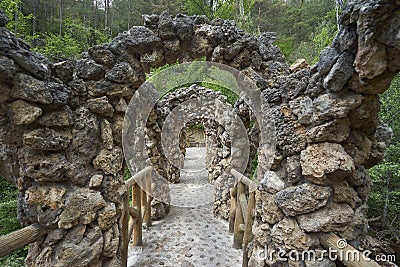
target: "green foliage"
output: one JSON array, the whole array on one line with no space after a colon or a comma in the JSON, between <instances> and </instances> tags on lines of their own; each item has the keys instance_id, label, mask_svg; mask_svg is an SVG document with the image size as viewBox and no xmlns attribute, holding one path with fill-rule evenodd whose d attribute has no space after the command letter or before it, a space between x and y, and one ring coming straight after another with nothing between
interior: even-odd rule
<instances>
[{"instance_id":1,"label":"green foliage","mask_svg":"<svg viewBox=\"0 0 400 267\"><path fill-rule=\"evenodd\" d=\"M17 219L17 194L18 192L14 185L4 179L5 178L0 177L0 189L1 187L0 196L0 236L5 235L13 231L20 229L21 227ZM18 267L23 266L25 258L27 254L27 247L15 252L9 255L0 258L0 266Z\"/></svg>"},{"instance_id":2,"label":"green foliage","mask_svg":"<svg viewBox=\"0 0 400 267\"><path fill-rule=\"evenodd\" d=\"M85 27L79 20L67 18L64 22L64 33L61 37L59 34L50 33L40 34L36 34L28 38L32 43L36 42L41 43L37 40L43 40L43 44L35 46L34 50L45 55L55 61L70 58L78 58L81 53L88 50L92 45L104 43L109 41L103 33L90 27Z\"/></svg>"},{"instance_id":3,"label":"green foliage","mask_svg":"<svg viewBox=\"0 0 400 267\"><path fill-rule=\"evenodd\" d=\"M7 26L7 27L15 33L21 36L29 35L30 30L29 26L30 22L30 21L33 17L31 13L27 15L23 14L21 8L22 0L1 0L0 3L0 7L4 10L6 15L9 19L10 20Z\"/></svg>"}]
</instances>

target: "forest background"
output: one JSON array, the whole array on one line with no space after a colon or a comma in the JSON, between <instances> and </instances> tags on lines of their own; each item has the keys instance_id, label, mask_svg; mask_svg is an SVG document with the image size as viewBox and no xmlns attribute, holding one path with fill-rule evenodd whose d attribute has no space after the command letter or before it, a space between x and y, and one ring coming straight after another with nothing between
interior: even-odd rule
<instances>
[{"instance_id":1,"label":"forest background","mask_svg":"<svg viewBox=\"0 0 400 267\"><path fill-rule=\"evenodd\" d=\"M108 42L119 33L127 30L136 25L143 25L142 15L167 12L171 15L182 13L190 15L205 15L210 19L222 18L236 21L240 28L256 36L263 32L277 32L277 38L274 44L280 47L289 64L300 58L305 58L310 65L317 62L321 51L331 43L337 31L337 21L345 4L345 0L0 0L0 6L6 13L10 21L8 28L31 45L32 49L45 55L54 61L80 58L82 52L94 45ZM393 129L393 138L385 159L381 164L369 170L373 184L368 202L369 234L374 237L398 248L400 243L400 75L393 80L390 90L381 95L381 119ZM0 236L20 227L17 218L17 189L0 176ZM0 266L22 266L27 247L10 256L0 258Z\"/></svg>"}]
</instances>

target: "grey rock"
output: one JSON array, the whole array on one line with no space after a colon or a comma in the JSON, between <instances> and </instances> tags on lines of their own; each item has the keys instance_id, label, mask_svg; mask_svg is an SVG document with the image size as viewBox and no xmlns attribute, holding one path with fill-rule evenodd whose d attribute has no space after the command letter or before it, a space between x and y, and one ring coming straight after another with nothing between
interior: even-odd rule
<instances>
[{"instance_id":1,"label":"grey rock","mask_svg":"<svg viewBox=\"0 0 400 267\"><path fill-rule=\"evenodd\" d=\"M260 183L260 187L269 192L274 193L278 191L283 189L285 186L285 184L283 180L278 176L276 172L270 171L266 171L268 172L265 172L263 179Z\"/></svg>"},{"instance_id":2,"label":"grey rock","mask_svg":"<svg viewBox=\"0 0 400 267\"><path fill-rule=\"evenodd\" d=\"M27 125L35 121L42 113L42 109L35 105L22 100L18 100L11 103L12 119L13 123L17 125Z\"/></svg>"},{"instance_id":3,"label":"grey rock","mask_svg":"<svg viewBox=\"0 0 400 267\"><path fill-rule=\"evenodd\" d=\"M14 86L11 95L12 97L43 104L49 104L53 102L53 98L50 92L47 88L44 82L36 79L30 76L21 73L16 75L15 74L14 82Z\"/></svg>"},{"instance_id":4,"label":"grey rock","mask_svg":"<svg viewBox=\"0 0 400 267\"><path fill-rule=\"evenodd\" d=\"M48 59L45 58L41 55L37 53L26 50L12 50L14 51L9 51L9 55L14 61L16 63L23 69L37 78L42 79L48 79L51 72L49 67L50 63Z\"/></svg>"},{"instance_id":5,"label":"grey rock","mask_svg":"<svg viewBox=\"0 0 400 267\"><path fill-rule=\"evenodd\" d=\"M125 62L120 62L122 63L117 63L113 68L108 71L107 72L105 78L110 81L120 83L127 83L136 84L143 82L141 79L140 74L135 71L129 64Z\"/></svg>"},{"instance_id":6,"label":"grey rock","mask_svg":"<svg viewBox=\"0 0 400 267\"><path fill-rule=\"evenodd\" d=\"M105 70L102 65L97 64L94 60L87 59L83 59L79 61L78 60L76 67L76 69L77 77L82 79L86 81L91 80L99 80L103 78L105 74Z\"/></svg>"},{"instance_id":7,"label":"grey rock","mask_svg":"<svg viewBox=\"0 0 400 267\"><path fill-rule=\"evenodd\" d=\"M344 141L348 138L350 130L350 121L347 117L343 119L336 119L323 124L312 128L307 131L307 138L309 143L324 142L340 143ZM353 123L352 126L353 128Z\"/></svg>"},{"instance_id":8,"label":"grey rock","mask_svg":"<svg viewBox=\"0 0 400 267\"><path fill-rule=\"evenodd\" d=\"M70 131L62 131L51 129L44 128L25 132L23 137L23 141L24 145L36 150L53 151L64 149L68 146L70 142L72 137Z\"/></svg>"},{"instance_id":9,"label":"grey rock","mask_svg":"<svg viewBox=\"0 0 400 267\"><path fill-rule=\"evenodd\" d=\"M107 205L103 198L100 192L89 189L83 188L77 188L71 195L66 198L65 207L59 218L58 226L63 229L68 229L78 224L88 224L92 222L96 217L96 212Z\"/></svg>"},{"instance_id":10,"label":"grey rock","mask_svg":"<svg viewBox=\"0 0 400 267\"><path fill-rule=\"evenodd\" d=\"M25 177L25 176L30 178L37 182L57 182L62 181L66 179L64 176L66 170L65 167L67 165L67 161L65 157L62 153L38 153L38 151L28 150L27 149L23 151L20 161L20 175Z\"/></svg>"},{"instance_id":11,"label":"grey rock","mask_svg":"<svg viewBox=\"0 0 400 267\"><path fill-rule=\"evenodd\" d=\"M42 125L48 127L67 127L72 125L73 123L73 115L71 109L67 106L63 106L60 110L51 112L49 112L40 117L38 121Z\"/></svg>"},{"instance_id":12,"label":"grey rock","mask_svg":"<svg viewBox=\"0 0 400 267\"><path fill-rule=\"evenodd\" d=\"M261 220L263 223L267 223L273 225L282 219L284 216L283 212L281 210L274 200L273 194L266 192L257 190L256 193L255 197L256 201L255 212L256 210L256 216L259 216Z\"/></svg>"},{"instance_id":13,"label":"grey rock","mask_svg":"<svg viewBox=\"0 0 400 267\"><path fill-rule=\"evenodd\" d=\"M64 262L66 265L79 267L90 266L99 266L101 263L100 257L103 249L104 242L103 235L101 231L98 226L93 227L83 226L80 225L73 228L59 244L59 248L55 252L54 259L53 257L49 259L49 264L52 266L57 266L57 263ZM90 246L90 250L86 249Z\"/></svg>"},{"instance_id":14,"label":"grey rock","mask_svg":"<svg viewBox=\"0 0 400 267\"><path fill-rule=\"evenodd\" d=\"M321 179L327 174L336 173L337 175L340 173L346 173L348 174L353 172L355 168L353 160L345 151L343 147L339 144L331 143L321 143L317 144L311 145L301 152L301 158L302 174L309 177L313 182L319 183L323 182Z\"/></svg>"},{"instance_id":15,"label":"grey rock","mask_svg":"<svg viewBox=\"0 0 400 267\"><path fill-rule=\"evenodd\" d=\"M86 83L88 90L90 95L95 97L102 96L106 95L112 97L118 97L131 96L133 95L135 91L135 87L139 86L142 82L142 76L140 76L138 81L137 79L133 85L125 84L118 84L110 82L104 81L97 81L95 82L91 81Z\"/></svg>"},{"instance_id":16,"label":"grey rock","mask_svg":"<svg viewBox=\"0 0 400 267\"><path fill-rule=\"evenodd\" d=\"M53 99L53 100L52 104L59 105L65 105L69 102L71 93L71 90L63 84L59 83L52 82L48 82L46 85Z\"/></svg>"},{"instance_id":17,"label":"grey rock","mask_svg":"<svg viewBox=\"0 0 400 267\"><path fill-rule=\"evenodd\" d=\"M117 175L122 169L123 158L122 151L120 148L116 147L111 150L102 149L97 156L93 161L93 163L94 167L101 170L106 174Z\"/></svg>"},{"instance_id":18,"label":"grey rock","mask_svg":"<svg viewBox=\"0 0 400 267\"><path fill-rule=\"evenodd\" d=\"M103 175L99 174L95 174L90 178L89 187L92 188L101 186L103 179L104 178Z\"/></svg>"},{"instance_id":19,"label":"grey rock","mask_svg":"<svg viewBox=\"0 0 400 267\"><path fill-rule=\"evenodd\" d=\"M99 98L90 99L87 101L88 107L92 112L108 117L112 117L113 113L114 113L114 109L113 107L106 96Z\"/></svg>"},{"instance_id":20,"label":"grey rock","mask_svg":"<svg viewBox=\"0 0 400 267\"><path fill-rule=\"evenodd\" d=\"M311 123L311 121L313 113L313 106L312 99L307 96L303 97L300 97L293 100L289 101L289 106L292 110L294 114L298 117L298 121L303 124L307 125Z\"/></svg>"},{"instance_id":21,"label":"grey rock","mask_svg":"<svg viewBox=\"0 0 400 267\"><path fill-rule=\"evenodd\" d=\"M158 49L162 47L161 39L152 31L142 26L133 26L128 32L128 36L126 42L127 46L126 50L130 53L139 53L143 55L150 52ZM111 48L113 44L111 41L110 48Z\"/></svg>"},{"instance_id":22,"label":"grey rock","mask_svg":"<svg viewBox=\"0 0 400 267\"><path fill-rule=\"evenodd\" d=\"M276 246L287 251L293 250L293 249L301 251L308 249L314 245L318 242L317 238L303 232L294 218L285 217L281 221L274 225L271 231L271 235L272 239Z\"/></svg>"},{"instance_id":23,"label":"grey rock","mask_svg":"<svg viewBox=\"0 0 400 267\"><path fill-rule=\"evenodd\" d=\"M116 59L114 54L108 49L106 45L96 45L90 48L89 48L88 52L91 58L97 63L105 66L110 67L114 64Z\"/></svg>"},{"instance_id":24,"label":"grey rock","mask_svg":"<svg viewBox=\"0 0 400 267\"><path fill-rule=\"evenodd\" d=\"M9 58L4 56L0 56L0 80L5 81L11 81L16 71L15 65L13 60L9 59Z\"/></svg>"},{"instance_id":25,"label":"grey rock","mask_svg":"<svg viewBox=\"0 0 400 267\"><path fill-rule=\"evenodd\" d=\"M354 72L353 65L354 58L353 54L347 52L343 52L339 57L336 62L333 66L328 74L324 79L323 87L334 92L337 92L342 90L347 82L352 76Z\"/></svg>"},{"instance_id":26,"label":"grey rock","mask_svg":"<svg viewBox=\"0 0 400 267\"><path fill-rule=\"evenodd\" d=\"M65 83L66 83L73 80L73 76L74 66L72 62L68 61L61 61L63 62L54 63L51 67L51 71L52 75L58 78Z\"/></svg>"},{"instance_id":27,"label":"grey rock","mask_svg":"<svg viewBox=\"0 0 400 267\"><path fill-rule=\"evenodd\" d=\"M335 64L337 59L339 56L338 52L334 48L330 47L323 49L320 55L320 59L318 63L318 72L323 75L327 74L331 69L334 64Z\"/></svg>"},{"instance_id":28,"label":"grey rock","mask_svg":"<svg viewBox=\"0 0 400 267\"><path fill-rule=\"evenodd\" d=\"M334 39L332 45L340 52L348 51L354 53L356 48L357 48L357 36L355 28L350 26L348 27L344 26L340 27L340 28L338 33Z\"/></svg>"},{"instance_id":29,"label":"grey rock","mask_svg":"<svg viewBox=\"0 0 400 267\"><path fill-rule=\"evenodd\" d=\"M64 196L67 190L64 186L60 185L45 185L41 186L33 186L28 189L25 193L24 205L28 216L32 221L36 221L43 225L47 226L51 226L57 222L60 211L64 206Z\"/></svg>"},{"instance_id":30,"label":"grey rock","mask_svg":"<svg viewBox=\"0 0 400 267\"><path fill-rule=\"evenodd\" d=\"M324 94L320 96L313 100L313 109L314 111L312 119L314 123L320 123L330 119L341 118L345 118L351 110L356 108L361 105L363 99L363 95L355 94L349 91L343 91L338 93L330 93Z\"/></svg>"},{"instance_id":31,"label":"grey rock","mask_svg":"<svg viewBox=\"0 0 400 267\"><path fill-rule=\"evenodd\" d=\"M300 228L307 232L330 232L343 231L351 222L354 215L354 212L352 208L346 204L338 204L334 202L321 209L312 213L297 216L297 220L299 224Z\"/></svg>"},{"instance_id":32,"label":"grey rock","mask_svg":"<svg viewBox=\"0 0 400 267\"><path fill-rule=\"evenodd\" d=\"M298 186L290 187L284 189L275 194L274 199L276 203L282 210L287 216L296 216L300 214L310 213L326 205L331 193L330 187L325 187L309 184L303 184Z\"/></svg>"}]
</instances>

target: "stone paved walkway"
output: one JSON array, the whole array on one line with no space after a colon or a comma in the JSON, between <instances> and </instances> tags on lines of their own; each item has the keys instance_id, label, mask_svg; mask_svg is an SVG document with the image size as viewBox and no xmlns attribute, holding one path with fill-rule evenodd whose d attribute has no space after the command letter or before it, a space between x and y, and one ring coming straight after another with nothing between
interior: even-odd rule
<instances>
[{"instance_id":1,"label":"stone paved walkway","mask_svg":"<svg viewBox=\"0 0 400 267\"><path fill-rule=\"evenodd\" d=\"M153 222L153 226L143 232L143 247L129 249L128 267L154 267L158 266L175 267L210 267L215 266L228 267L241 267L242 251L231 248L233 237L228 231L228 222L215 217L212 212L213 192L213 186L208 183L205 165L205 148L188 148L185 160L185 165L181 172L181 184L171 185L171 207L170 212L163 220Z\"/></svg>"}]
</instances>

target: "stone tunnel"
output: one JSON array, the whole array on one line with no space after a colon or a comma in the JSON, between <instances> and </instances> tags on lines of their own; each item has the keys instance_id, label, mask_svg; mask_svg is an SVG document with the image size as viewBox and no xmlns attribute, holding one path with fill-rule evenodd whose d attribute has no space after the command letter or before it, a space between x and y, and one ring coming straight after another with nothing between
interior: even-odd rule
<instances>
[{"instance_id":1,"label":"stone tunnel","mask_svg":"<svg viewBox=\"0 0 400 267\"><path fill-rule=\"evenodd\" d=\"M138 26L120 34L109 43L92 47L78 60L53 63L38 53L31 51L28 45L4 27L8 21L1 13L0 26L0 169L3 177L15 183L18 188L18 218L23 226L37 223L46 228L47 234L40 241L30 245L26 266L121 266L121 233L122 199L126 192L123 179L126 166L122 146L123 123L129 101L146 79L146 75L151 69L178 62L187 62L202 59L232 67L249 77L259 89L262 97L269 105L268 115L274 120L276 133L276 147L270 160L259 156L259 186L256 192L255 220L252 229L254 237L249 250L249 266L270 266L280 263L279 259L261 260L256 257L256 252L266 246L272 249L298 250L322 249L319 239L322 234L333 232L357 248L360 237L365 234L367 226L364 209L371 182L366 170L382 160L392 132L379 122L378 112L380 108L379 95L385 91L400 68L400 2L393 0L367 0L349 4L340 18L340 28L331 46L322 51L319 62L315 65L290 70L280 50L272 44L274 37L267 33L256 37L239 30L233 21L209 20L205 17L178 15L174 17L165 14L145 16L145 26ZM228 190L215 208L216 214L226 218ZM152 163L173 180L179 180L175 170L159 164L158 159ZM280 262L286 266L317 266L310 263ZM318 266L336 266L327 257ZM240 111L246 112L239 99L235 106ZM255 150L262 154L262 143L256 143Z\"/></svg>"}]
</instances>

